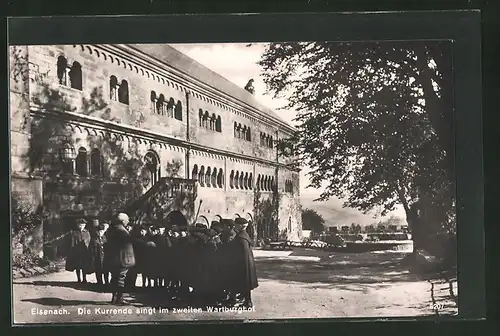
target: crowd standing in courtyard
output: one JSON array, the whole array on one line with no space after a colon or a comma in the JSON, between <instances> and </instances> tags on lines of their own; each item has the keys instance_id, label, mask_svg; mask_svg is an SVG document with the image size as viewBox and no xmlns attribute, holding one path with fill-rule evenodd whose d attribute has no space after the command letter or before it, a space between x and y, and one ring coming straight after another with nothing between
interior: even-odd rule
<instances>
[{"instance_id":1,"label":"crowd standing in courtyard","mask_svg":"<svg viewBox=\"0 0 500 336\"><path fill-rule=\"evenodd\" d=\"M142 275L142 287L173 300L185 301L205 305L216 305L252 307L251 291L258 286L251 239L246 230L248 222L242 218L221 220L212 222L210 227L199 223L193 226L186 225L182 220L158 225L129 226L129 216L121 212L110 225L106 223L100 224L96 221L89 224L83 219L77 220L77 229L71 232L69 248L66 263L66 270L76 272L78 282L87 282L86 275L95 273L97 284L104 289L109 288L112 293L112 304L125 304L123 297L125 292L136 291L138 274Z\"/></svg>"}]
</instances>

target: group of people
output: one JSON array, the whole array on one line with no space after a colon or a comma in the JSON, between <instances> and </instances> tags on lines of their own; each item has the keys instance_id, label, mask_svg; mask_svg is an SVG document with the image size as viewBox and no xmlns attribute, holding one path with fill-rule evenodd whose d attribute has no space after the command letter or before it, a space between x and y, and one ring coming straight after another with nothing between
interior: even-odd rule
<instances>
[{"instance_id":1,"label":"group of people","mask_svg":"<svg viewBox=\"0 0 500 336\"><path fill-rule=\"evenodd\" d=\"M212 222L210 227L199 223L192 226L179 223L164 223L167 225L129 226L129 216L121 212L110 225L105 223L87 228L87 222L83 219L77 220L77 229L70 234L70 243L66 263L66 271L76 271L77 282L87 283L86 275L95 273L98 285L109 285L112 290L112 304L124 304L123 295L125 291L133 291L136 286L138 275L142 274L142 287L152 288L159 294L166 295L175 300L194 300L198 303L206 305L241 305L247 308L252 307L251 291L257 287L258 283L252 249L252 242L246 230L248 223L244 218L230 219L222 219L218 222Z\"/></svg>"}]
</instances>

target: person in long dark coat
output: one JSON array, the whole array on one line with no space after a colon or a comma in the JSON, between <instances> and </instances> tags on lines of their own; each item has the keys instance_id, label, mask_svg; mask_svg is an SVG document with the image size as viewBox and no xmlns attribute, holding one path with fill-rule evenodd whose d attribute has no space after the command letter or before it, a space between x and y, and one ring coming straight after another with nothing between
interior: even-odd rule
<instances>
[{"instance_id":1,"label":"person in long dark coat","mask_svg":"<svg viewBox=\"0 0 500 336\"><path fill-rule=\"evenodd\" d=\"M236 236L236 231L234 230L235 222L231 219L221 219L220 223L222 227L222 232L220 236L221 242L218 253L221 266L220 284L225 294L225 301L230 306L236 304L236 293L231 292L231 287L234 280L233 263L235 263L234 252L235 254L235 246L234 240Z\"/></svg>"},{"instance_id":2,"label":"person in long dark coat","mask_svg":"<svg viewBox=\"0 0 500 336\"><path fill-rule=\"evenodd\" d=\"M225 291L223 275L224 277L223 249L223 245L221 237L223 232L223 225L219 222L212 222L210 230L212 243L214 246L214 253L212 254L211 265L211 284L215 298L216 303L222 303L226 298Z\"/></svg>"},{"instance_id":3,"label":"person in long dark coat","mask_svg":"<svg viewBox=\"0 0 500 336\"><path fill-rule=\"evenodd\" d=\"M90 239L91 239L89 231L85 229L87 221L83 219L78 219L76 223L77 229L72 231L68 237L68 242L67 257L65 267L66 271L76 272L77 280L78 283L87 283L86 274L91 273L91 261L89 249Z\"/></svg>"},{"instance_id":4,"label":"person in long dark coat","mask_svg":"<svg viewBox=\"0 0 500 336\"><path fill-rule=\"evenodd\" d=\"M172 245L169 257L166 261L167 261L167 268L170 273L171 284L170 289L172 295L172 299L177 299L180 286L180 279L179 262L181 254L180 255L179 243L180 235L178 227L174 224L169 231L170 239Z\"/></svg>"},{"instance_id":5,"label":"person in long dark coat","mask_svg":"<svg viewBox=\"0 0 500 336\"><path fill-rule=\"evenodd\" d=\"M190 287L193 288L194 282L196 282L196 278L194 280L196 263L195 256L196 247L195 249L196 240L194 236L190 233L187 227L181 227L180 230L180 234L178 242L178 267L180 284L179 293L182 297L188 298L191 292Z\"/></svg>"},{"instance_id":6,"label":"person in long dark coat","mask_svg":"<svg viewBox=\"0 0 500 336\"><path fill-rule=\"evenodd\" d=\"M235 262L233 265L234 269L233 270L235 276L235 280L231 286L233 291L242 294L244 300L243 305L248 308L253 306L251 298L251 291L258 287L258 279L257 279L255 263L252 248L252 241L246 230L249 222L243 218L237 218L235 221L235 230L237 233L234 241Z\"/></svg>"},{"instance_id":7,"label":"person in long dark coat","mask_svg":"<svg viewBox=\"0 0 500 336\"><path fill-rule=\"evenodd\" d=\"M166 227L160 227L160 234L162 237L162 245L163 247L161 251L159 251L160 255L159 262L159 266L161 269L161 276L163 280L165 288L169 291L171 290L171 284L172 280L171 271L171 264L172 242L170 238L170 230L166 230Z\"/></svg>"},{"instance_id":8,"label":"person in long dark coat","mask_svg":"<svg viewBox=\"0 0 500 336\"><path fill-rule=\"evenodd\" d=\"M133 247L133 239L125 227L129 221L129 217L124 213L119 213L116 220L108 230L108 239L110 258L112 273L112 285L114 290L111 302L117 304L124 304L123 297L125 281L126 275L129 269L135 265L135 259Z\"/></svg>"},{"instance_id":9,"label":"person in long dark coat","mask_svg":"<svg viewBox=\"0 0 500 336\"><path fill-rule=\"evenodd\" d=\"M99 225L96 229L95 233L92 237L90 241L89 251L91 256L92 268L95 274L97 284L101 286L104 285L108 285L109 279L108 277L104 275L104 250L106 242L106 238L104 234L105 230L103 225Z\"/></svg>"},{"instance_id":10,"label":"person in long dark coat","mask_svg":"<svg viewBox=\"0 0 500 336\"><path fill-rule=\"evenodd\" d=\"M164 232L161 227L156 226L154 232L152 239L156 247L152 251L151 260L153 269L152 269L154 277L154 287L164 287L164 270L163 268L164 264L166 247L167 243L166 238L163 234Z\"/></svg>"},{"instance_id":11,"label":"person in long dark coat","mask_svg":"<svg viewBox=\"0 0 500 336\"><path fill-rule=\"evenodd\" d=\"M147 228L143 226L134 227L130 233L133 239L134 257L135 255L136 262L135 266L128 271L127 276L125 282L125 286L130 289L135 289L137 277L139 274L143 274L147 260L147 243L148 241L146 237L147 232ZM144 274L142 277L142 284L145 288L146 281L146 277Z\"/></svg>"},{"instance_id":12,"label":"person in long dark coat","mask_svg":"<svg viewBox=\"0 0 500 336\"><path fill-rule=\"evenodd\" d=\"M189 265L191 271L190 278L191 280L189 285L193 287L194 294L201 303L205 303L208 299L208 282L207 257L210 252L209 247L206 246L209 240L209 236L207 234L207 228L205 224L197 223L195 226L190 228L189 232L192 239L192 244L190 248L191 261Z\"/></svg>"}]
</instances>

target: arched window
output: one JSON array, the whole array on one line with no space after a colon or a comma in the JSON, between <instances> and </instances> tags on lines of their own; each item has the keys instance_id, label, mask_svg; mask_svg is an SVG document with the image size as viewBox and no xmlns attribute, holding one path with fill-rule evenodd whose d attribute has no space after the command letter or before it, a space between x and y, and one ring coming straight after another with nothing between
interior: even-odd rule
<instances>
[{"instance_id":1,"label":"arched window","mask_svg":"<svg viewBox=\"0 0 500 336\"><path fill-rule=\"evenodd\" d=\"M248 173L245 173L244 180L244 187L245 189L249 189L249 184Z\"/></svg>"},{"instance_id":2,"label":"arched window","mask_svg":"<svg viewBox=\"0 0 500 336\"><path fill-rule=\"evenodd\" d=\"M247 128L246 139L247 141L251 141L251 131L250 127Z\"/></svg>"},{"instance_id":3,"label":"arched window","mask_svg":"<svg viewBox=\"0 0 500 336\"><path fill-rule=\"evenodd\" d=\"M175 100L171 97L168 102L167 107L167 115L172 118L174 117L174 114Z\"/></svg>"},{"instance_id":4,"label":"arched window","mask_svg":"<svg viewBox=\"0 0 500 336\"><path fill-rule=\"evenodd\" d=\"M202 127L203 127L203 110L201 109L199 109L199 126Z\"/></svg>"},{"instance_id":5,"label":"arched window","mask_svg":"<svg viewBox=\"0 0 500 336\"><path fill-rule=\"evenodd\" d=\"M79 147L78 154L76 158L76 173L81 176L87 176L88 170L87 150L83 147Z\"/></svg>"},{"instance_id":6,"label":"arched window","mask_svg":"<svg viewBox=\"0 0 500 336\"><path fill-rule=\"evenodd\" d=\"M70 82L71 88L79 90L82 90L82 71L80 63L74 61L69 72Z\"/></svg>"},{"instance_id":7,"label":"arched window","mask_svg":"<svg viewBox=\"0 0 500 336\"><path fill-rule=\"evenodd\" d=\"M234 170L232 170L230 174L230 187L231 189L235 187L234 182Z\"/></svg>"},{"instance_id":8,"label":"arched window","mask_svg":"<svg viewBox=\"0 0 500 336\"><path fill-rule=\"evenodd\" d=\"M260 187L261 179L261 175L259 174L257 178L256 185L257 190L261 190L261 185Z\"/></svg>"},{"instance_id":9,"label":"arched window","mask_svg":"<svg viewBox=\"0 0 500 336\"><path fill-rule=\"evenodd\" d=\"M248 183L249 189L253 189L253 174L251 173L250 172L249 177Z\"/></svg>"},{"instance_id":10,"label":"arched window","mask_svg":"<svg viewBox=\"0 0 500 336\"><path fill-rule=\"evenodd\" d=\"M159 98L157 100L156 105L156 109L158 114L164 115L164 108L165 98L163 94L160 94Z\"/></svg>"},{"instance_id":11,"label":"arched window","mask_svg":"<svg viewBox=\"0 0 500 336\"><path fill-rule=\"evenodd\" d=\"M218 187L222 188L223 186L223 170L221 169L219 169L217 177L217 183Z\"/></svg>"},{"instance_id":12,"label":"arched window","mask_svg":"<svg viewBox=\"0 0 500 336\"><path fill-rule=\"evenodd\" d=\"M208 129L209 127L209 115L208 111L205 111L204 115L203 116L203 127Z\"/></svg>"},{"instance_id":13,"label":"arched window","mask_svg":"<svg viewBox=\"0 0 500 336\"><path fill-rule=\"evenodd\" d=\"M68 64L67 59L63 56L59 56L57 60L57 74L59 82L59 84L63 85L67 85L67 72Z\"/></svg>"},{"instance_id":14,"label":"arched window","mask_svg":"<svg viewBox=\"0 0 500 336\"><path fill-rule=\"evenodd\" d=\"M236 189L240 188L239 179L239 171L236 171L234 179L234 184Z\"/></svg>"},{"instance_id":15,"label":"arched window","mask_svg":"<svg viewBox=\"0 0 500 336\"><path fill-rule=\"evenodd\" d=\"M237 129L237 137L241 139L242 137L242 129L241 124L238 124Z\"/></svg>"},{"instance_id":16,"label":"arched window","mask_svg":"<svg viewBox=\"0 0 500 336\"><path fill-rule=\"evenodd\" d=\"M270 141L269 146L270 148L274 148L274 143L273 138L274 137L270 136Z\"/></svg>"},{"instance_id":17,"label":"arched window","mask_svg":"<svg viewBox=\"0 0 500 336\"><path fill-rule=\"evenodd\" d=\"M198 180L199 176L198 175L198 166L195 164L193 168L191 178L197 180Z\"/></svg>"},{"instance_id":18,"label":"arched window","mask_svg":"<svg viewBox=\"0 0 500 336\"><path fill-rule=\"evenodd\" d=\"M266 176L265 175L262 182L263 186L262 184L262 190L267 191L267 181L268 177Z\"/></svg>"},{"instance_id":19,"label":"arched window","mask_svg":"<svg viewBox=\"0 0 500 336\"><path fill-rule=\"evenodd\" d=\"M220 133L222 131L221 128L221 117L219 116L217 116L216 120L216 124L215 129L216 127L216 131Z\"/></svg>"},{"instance_id":20,"label":"arched window","mask_svg":"<svg viewBox=\"0 0 500 336\"><path fill-rule=\"evenodd\" d=\"M126 80L122 80L122 81L118 90L118 98L120 103L127 105L129 104L129 94L128 83Z\"/></svg>"},{"instance_id":21,"label":"arched window","mask_svg":"<svg viewBox=\"0 0 500 336\"><path fill-rule=\"evenodd\" d=\"M210 187L211 185L211 168L209 167L208 166L205 174L205 183L207 187Z\"/></svg>"},{"instance_id":22,"label":"arched window","mask_svg":"<svg viewBox=\"0 0 500 336\"><path fill-rule=\"evenodd\" d=\"M244 175L242 171L240 174L239 184L241 189L244 189Z\"/></svg>"},{"instance_id":23,"label":"arched window","mask_svg":"<svg viewBox=\"0 0 500 336\"><path fill-rule=\"evenodd\" d=\"M156 102L157 98L156 93L155 91L151 91L150 95L151 107L152 112L155 113L156 111Z\"/></svg>"},{"instance_id":24,"label":"arched window","mask_svg":"<svg viewBox=\"0 0 500 336\"><path fill-rule=\"evenodd\" d=\"M212 187L217 187L217 168L213 168L212 174L211 177L211 183Z\"/></svg>"},{"instance_id":25,"label":"arched window","mask_svg":"<svg viewBox=\"0 0 500 336\"><path fill-rule=\"evenodd\" d=\"M204 187L205 185L205 180L204 182L205 174L205 167L202 165L199 172L199 177L198 179L201 186Z\"/></svg>"},{"instance_id":26,"label":"arched window","mask_svg":"<svg viewBox=\"0 0 500 336\"><path fill-rule=\"evenodd\" d=\"M153 186L160 178L160 162L157 154L154 152L150 150L151 151L148 151L144 157L145 166L148 171L150 175L150 185Z\"/></svg>"},{"instance_id":27,"label":"arched window","mask_svg":"<svg viewBox=\"0 0 500 336\"><path fill-rule=\"evenodd\" d=\"M91 166L90 164L91 171L91 175L96 176L101 176L103 172L102 169L102 158L100 150L96 148L94 148L91 153Z\"/></svg>"},{"instance_id":28,"label":"arched window","mask_svg":"<svg viewBox=\"0 0 500 336\"><path fill-rule=\"evenodd\" d=\"M275 188L274 183L274 177L271 177L270 182L270 190L273 191L274 191L274 186Z\"/></svg>"},{"instance_id":29,"label":"arched window","mask_svg":"<svg viewBox=\"0 0 500 336\"><path fill-rule=\"evenodd\" d=\"M234 137L237 138L238 136L238 126L237 122L234 122Z\"/></svg>"},{"instance_id":30,"label":"arched window","mask_svg":"<svg viewBox=\"0 0 500 336\"><path fill-rule=\"evenodd\" d=\"M181 101L178 101L175 107L175 111L174 116L176 120L182 121L182 105Z\"/></svg>"},{"instance_id":31,"label":"arched window","mask_svg":"<svg viewBox=\"0 0 500 336\"><path fill-rule=\"evenodd\" d=\"M241 137L241 138L246 140L247 134L247 129L246 125L244 126L243 127Z\"/></svg>"},{"instance_id":32,"label":"arched window","mask_svg":"<svg viewBox=\"0 0 500 336\"><path fill-rule=\"evenodd\" d=\"M118 81L117 79L113 74L110 78L110 100L117 101L118 99L118 90L117 92L118 86Z\"/></svg>"},{"instance_id":33,"label":"arched window","mask_svg":"<svg viewBox=\"0 0 500 336\"><path fill-rule=\"evenodd\" d=\"M213 131L217 130L216 129L216 116L214 112L211 117L210 123L211 127L210 129Z\"/></svg>"}]
</instances>

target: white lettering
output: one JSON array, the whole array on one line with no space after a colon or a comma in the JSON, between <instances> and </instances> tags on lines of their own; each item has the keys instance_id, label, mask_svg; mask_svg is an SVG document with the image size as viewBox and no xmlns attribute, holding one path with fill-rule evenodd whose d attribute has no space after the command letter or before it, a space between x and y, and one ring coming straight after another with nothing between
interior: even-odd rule
<instances>
[{"instance_id":1,"label":"white lettering","mask_svg":"<svg viewBox=\"0 0 500 336\"><path fill-rule=\"evenodd\" d=\"M34 315L69 315L70 313L67 309L63 308L57 309L44 309L32 308L31 310L31 314Z\"/></svg>"}]
</instances>

